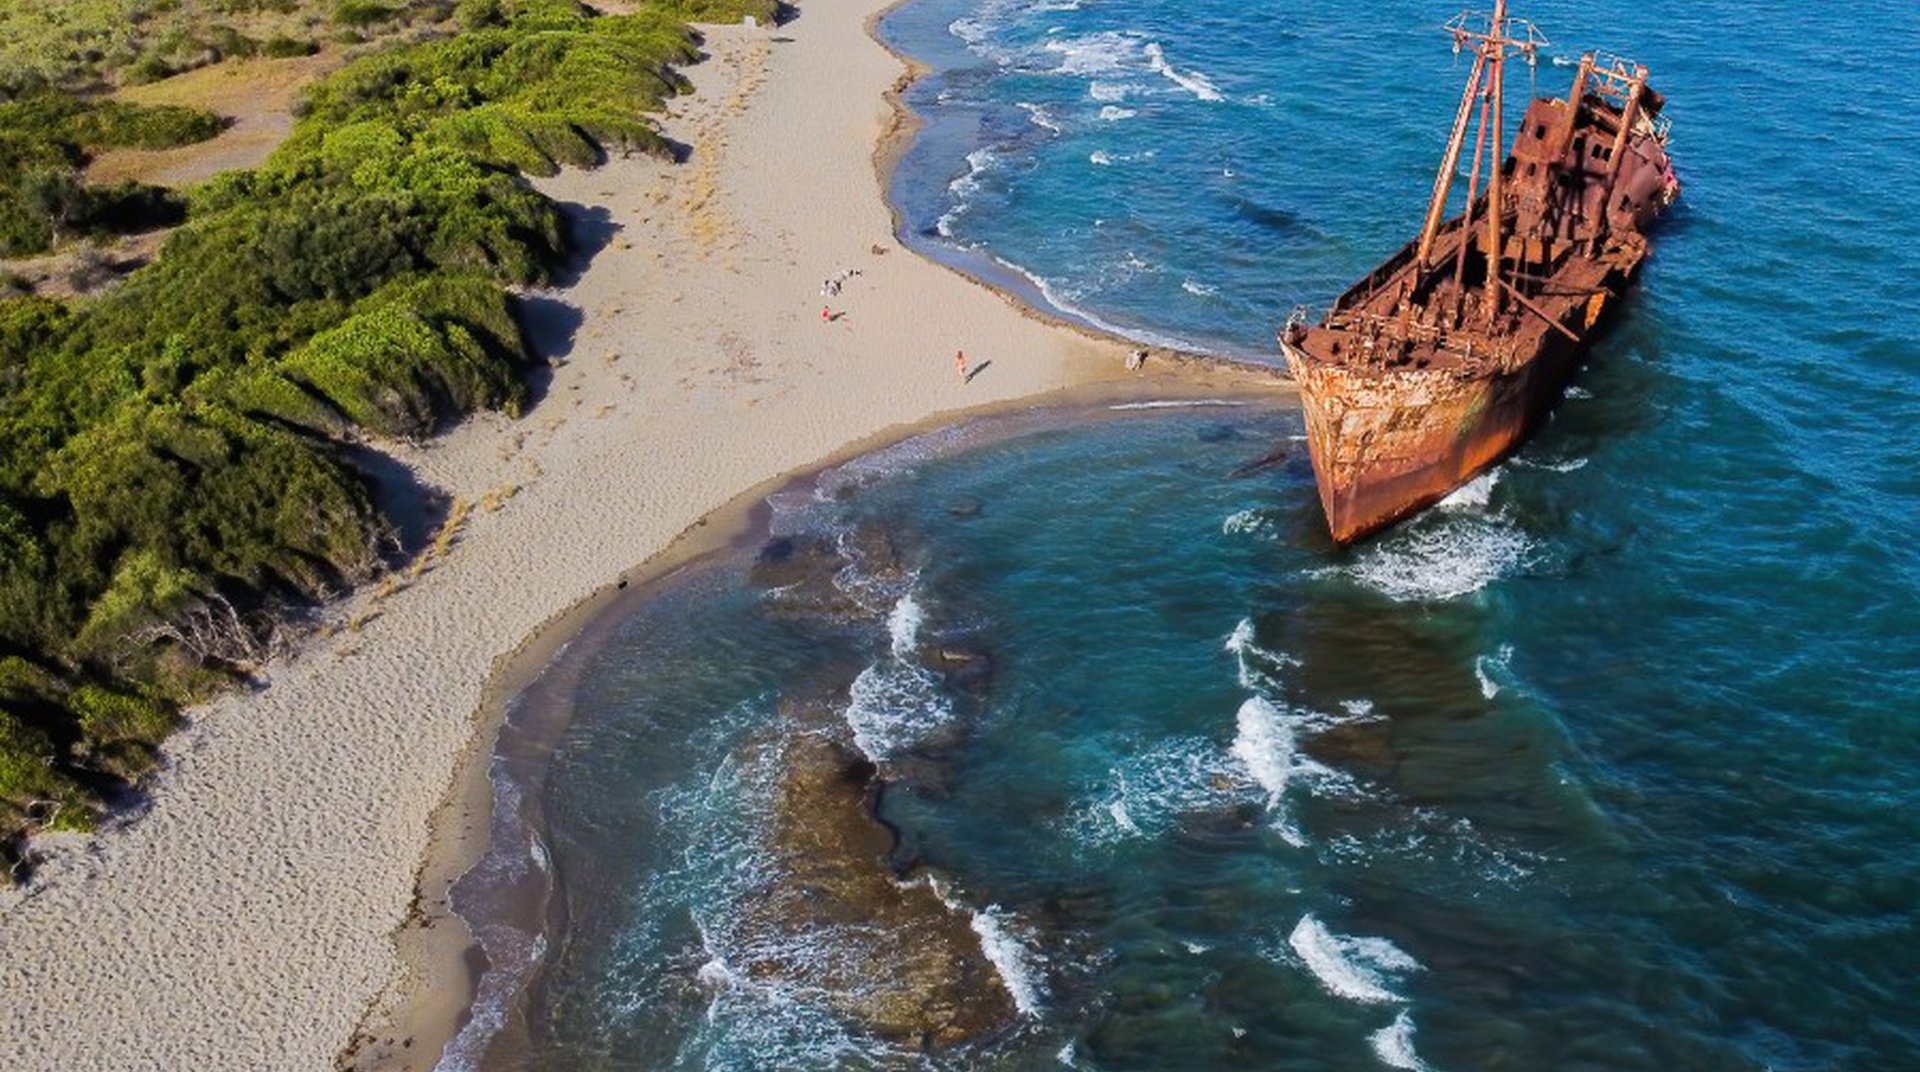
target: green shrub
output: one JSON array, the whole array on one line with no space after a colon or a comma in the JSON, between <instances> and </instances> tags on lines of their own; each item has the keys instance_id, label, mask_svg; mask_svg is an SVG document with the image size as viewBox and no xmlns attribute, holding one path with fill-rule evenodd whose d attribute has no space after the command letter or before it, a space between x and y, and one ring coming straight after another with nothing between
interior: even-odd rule
<instances>
[{"instance_id":1,"label":"green shrub","mask_svg":"<svg viewBox=\"0 0 1920 1072\"><path fill-rule=\"evenodd\" d=\"M275 35L267 40L263 48L264 54L270 58L289 58L313 55L319 51L319 45L312 40L296 38L285 35Z\"/></svg>"},{"instance_id":2,"label":"green shrub","mask_svg":"<svg viewBox=\"0 0 1920 1072\"><path fill-rule=\"evenodd\" d=\"M403 8L377 0L339 0L335 8L333 20L340 25L354 27L365 27L393 20L402 13Z\"/></svg>"},{"instance_id":3,"label":"green shrub","mask_svg":"<svg viewBox=\"0 0 1920 1072\"><path fill-rule=\"evenodd\" d=\"M321 597L374 575L393 533L339 445L364 435L418 437L481 407L519 412L527 352L506 288L545 281L567 248L563 214L524 179L616 152L666 150L646 113L688 85L673 68L699 55L684 14L738 17L731 3L652 5L630 16L600 17L572 0L465 0L457 7L347 0L332 9L345 33L397 18L455 17L465 32L371 54L312 87L292 135L259 169L216 177L180 199L142 186L90 189L75 181L89 154L109 147L179 144L217 132L218 121L200 112L89 102L42 91L0 106L0 194L0 248L34 247L94 228L123 229L187 215L153 262L104 295L71 305L31 297L0 300L0 841L26 823L85 824L98 803L86 788L139 777L182 704L258 658L257 625L276 604ZM181 36L101 62L193 62L199 40ZM276 0L223 0L234 19Z\"/></svg>"}]
</instances>

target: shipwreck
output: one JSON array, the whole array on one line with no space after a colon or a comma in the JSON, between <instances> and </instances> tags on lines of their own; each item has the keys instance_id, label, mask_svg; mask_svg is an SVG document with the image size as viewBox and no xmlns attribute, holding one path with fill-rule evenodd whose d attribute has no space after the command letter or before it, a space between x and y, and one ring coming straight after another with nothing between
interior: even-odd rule
<instances>
[{"instance_id":1,"label":"shipwreck","mask_svg":"<svg viewBox=\"0 0 1920 1072\"><path fill-rule=\"evenodd\" d=\"M1592 339L1650 254L1645 230L1680 194L1667 149L1668 125L1644 67L1618 57L1585 53L1567 95L1530 100L1504 161L1486 160L1504 145L1504 74L1512 57L1534 65L1548 42L1530 22L1509 18L1504 0L1490 13L1464 13L1446 24L1457 51L1471 51L1473 60L1418 237L1344 292L1320 320L1298 309L1280 334L1282 350L1299 387L1319 495L1335 542L1350 543L1436 502L1519 447L1552 409ZM1448 219L1446 212L1470 125L1476 127L1464 211Z\"/></svg>"}]
</instances>

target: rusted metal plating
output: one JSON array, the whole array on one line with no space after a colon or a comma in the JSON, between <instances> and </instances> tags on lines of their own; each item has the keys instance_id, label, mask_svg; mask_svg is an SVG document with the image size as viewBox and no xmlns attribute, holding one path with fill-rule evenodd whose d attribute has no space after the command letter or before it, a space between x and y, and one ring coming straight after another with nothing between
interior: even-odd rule
<instances>
[{"instance_id":1,"label":"rusted metal plating","mask_svg":"<svg viewBox=\"0 0 1920 1072\"><path fill-rule=\"evenodd\" d=\"M1557 400L1597 324L1629 283L1649 250L1642 232L1680 193L1667 152L1664 100L1648 86L1648 70L1612 55L1584 55L1568 96L1532 99L1505 161L1488 161L1484 195L1480 183L1483 158L1502 144L1504 64L1515 55L1531 64L1548 41L1528 22L1507 17L1505 0L1490 15L1465 13L1446 24L1456 46L1476 54L1418 237L1342 294L1317 325L1298 311L1281 333L1282 348L1301 390L1317 484L1334 540L1349 543L1436 501L1519 446ZM1449 219L1444 213L1477 99L1480 103L1465 211Z\"/></svg>"}]
</instances>

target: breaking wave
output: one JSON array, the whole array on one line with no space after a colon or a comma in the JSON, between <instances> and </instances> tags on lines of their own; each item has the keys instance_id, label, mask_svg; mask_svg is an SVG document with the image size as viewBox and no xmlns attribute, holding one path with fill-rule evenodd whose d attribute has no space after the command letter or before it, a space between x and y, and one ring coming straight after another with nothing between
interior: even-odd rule
<instances>
[{"instance_id":1,"label":"breaking wave","mask_svg":"<svg viewBox=\"0 0 1920 1072\"><path fill-rule=\"evenodd\" d=\"M1200 738L1181 738L1162 742L1121 762L1109 772L1110 784L1099 797L1077 809L1071 823L1076 842L1106 845L1130 839L1156 836L1171 828L1183 816L1223 810L1249 799L1248 786L1241 772L1215 744Z\"/></svg>"},{"instance_id":2,"label":"breaking wave","mask_svg":"<svg viewBox=\"0 0 1920 1072\"><path fill-rule=\"evenodd\" d=\"M989 148L978 148L966 154L968 170L948 184L948 192L953 205L936 220L935 228L940 237L953 238L953 226L961 216L971 209L973 200L984 188L983 177L1001 163L1000 157Z\"/></svg>"},{"instance_id":3,"label":"breaking wave","mask_svg":"<svg viewBox=\"0 0 1920 1072\"><path fill-rule=\"evenodd\" d=\"M1351 1001L1374 1004L1400 1002L1406 999L1388 987L1400 975L1422 969L1419 963L1387 939L1336 934L1310 913L1303 916L1289 935L1288 945L1328 992Z\"/></svg>"},{"instance_id":4,"label":"breaking wave","mask_svg":"<svg viewBox=\"0 0 1920 1072\"><path fill-rule=\"evenodd\" d=\"M955 713L943 690L940 676L917 662L920 629L925 613L910 591L899 598L888 615L889 650L887 656L864 669L852 683L845 719L852 730L857 747L872 761L879 763L925 743L951 725Z\"/></svg>"},{"instance_id":5,"label":"breaking wave","mask_svg":"<svg viewBox=\"0 0 1920 1072\"><path fill-rule=\"evenodd\" d=\"M1376 1055L1382 1063L1390 1067L1415 1072L1433 1072L1432 1068L1419 1058L1413 1047L1414 1025L1409 1011L1402 1009L1391 1024L1369 1035L1369 1041Z\"/></svg>"},{"instance_id":6,"label":"breaking wave","mask_svg":"<svg viewBox=\"0 0 1920 1072\"><path fill-rule=\"evenodd\" d=\"M1296 774L1308 768L1320 768L1319 764L1300 756L1297 750L1295 729L1300 720L1289 717L1270 701L1258 696L1245 700L1236 715L1236 734L1230 752L1264 792L1266 809L1274 816L1271 825L1288 843L1298 848L1306 846L1306 839L1293 823L1284 806L1284 796L1289 783Z\"/></svg>"},{"instance_id":7,"label":"breaking wave","mask_svg":"<svg viewBox=\"0 0 1920 1072\"><path fill-rule=\"evenodd\" d=\"M1152 70L1192 93L1197 98L1204 101L1217 102L1224 99L1210 79L1200 73L1192 71L1182 72L1173 67L1166 59L1161 45L1157 42L1150 42L1145 46L1144 51L1149 60Z\"/></svg>"},{"instance_id":8,"label":"breaking wave","mask_svg":"<svg viewBox=\"0 0 1920 1072\"><path fill-rule=\"evenodd\" d=\"M1251 690L1266 685L1278 685L1281 671L1300 665L1297 657L1260 647L1256 640L1256 628L1250 618L1242 618L1224 644L1225 649L1236 657L1237 681L1242 688Z\"/></svg>"},{"instance_id":9,"label":"breaking wave","mask_svg":"<svg viewBox=\"0 0 1920 1072\"><path fill-rule=\"evenodd\" d=\"M1504 518L1493 516L1456 516L1424 519L1362 550L1343 570L1348 576L1396 601L1444 601L1468 595L1524 565L1535 551L1532 539Z\"/></svg>"},{"instance_id":10,"label":"breaking wave","mask_svg":"<svg viewBox=\"0 0 1920 1072\"><path fill-rule=\"evenodd\" d=\"M1497 655L1491 656L1484 655L1476 657L1474 665L1475 674L1484 698L1491 700L1502 690L1503 684L1499 679L1509 674L1509 663L1513 653L1512 645L1502 645Z\"/></svg>"},{"instance_id":11,"label":"breaking wave","mask_svg":"<svg viewBox=\"0 0 1920 1072\"><path fill-rule=\"evenodd\" d=\"M971 913L971 927L979 938L984 955L990 961L1009 992L1019 1013L1027 1017L1038 1017L1042 1009L1044 993L1040 975L1034 964L1035 957L1029 948L1012 935L1004 914L996 904Z\"/></svg>"}]
</instances>

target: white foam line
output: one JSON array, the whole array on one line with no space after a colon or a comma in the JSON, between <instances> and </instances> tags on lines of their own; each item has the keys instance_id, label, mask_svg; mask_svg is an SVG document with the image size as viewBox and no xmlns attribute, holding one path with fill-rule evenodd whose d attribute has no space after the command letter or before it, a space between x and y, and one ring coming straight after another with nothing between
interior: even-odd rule
<instances>
[{"instance_id":1,"label":"white foam line","mask_svg":"<svg viewBox=\"0 0 1920 1072\"><path fill-rule=\"evenodd\" d=\"M1414 1026L1409 1011L1401 1010L1391 1025L1374 1032L1369 1037L1369 1041L1377 1057L1387 1066L1412 1072L1433 1072L1432 1067L1419 1058L1413 1047Z\"/></svg>"},{"instance_id":2,"label":"white foam line","mask_svg":"<svg viewBox=\"0 0 1920 1072\"><path fill-rule=\"evenodd\" d=\"M1352 937L1336 935L1310 913L1301 918L1289 936L1289 945L1326 989L1340 997L1357 1002L1375 1004L1399 1002L1406 1000L1385 986L1387 972L1419 970L1419 963L1385 939Z\"/></svg>"},{"instance_id":3,"label":"white foam line","mask_svg":"<svg viewBox=\"0 0 1920 1072\"><path fill-rule=\"evenodd\" d=\"M1061 297L1051 282L1024 267L994 255L993 260L1004 268L1018 273L1025 278L1037 289L1048 304L1071 317L1103 331L1152 346L1186 352L1209 353L1206 349L1177 339L1138 329L1123 328L1081 308Z\"/></svg>"},{"instance_id":4,"label":"white foam line","mask_svg":"<svg viewBox=\"0 0 1920 1072\"><path fill-rule=\"evenodd\" d=\"M1199 399L1189 400L1169 399L1124 403L1109 405L1109 409L1114 411L1191 408L1237 407L1251 404L1245 401L1220 399Z\"/></svg>"},{"instance_id":5,"label":"white foam line","mask_svg":"<svg viewBox=\"0 0 1920 1072\"><path fill-rule=\"evenodd\" d=\"M1149 42L1144 50L1150 61L1153 70L1190 92L1203 101L1218 102L1224 99L1212 82L1204 75L1197 72L1180 72L1168 63L1158 42Z\"/></svg>"},{"instance_id":6,"label":"white foam line","mask_svg":"<svg viewBox=\"0 0 1920 1072\"><path fill-rule=\"evenodd\" d=\"M972 914L971 926L979 938L984 953L1009 991L1020 1014L1029 1017L1038 1017L1042 1007L1041 989L1030 962L1032 954L1008 931L997 905L991 905Z\"/></svg>"}]
</instances>

